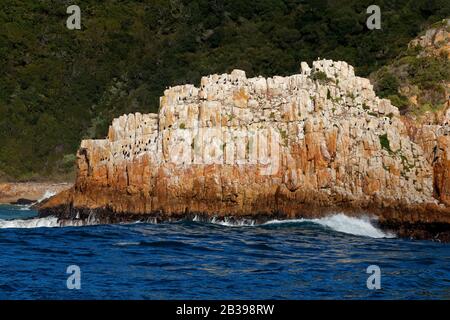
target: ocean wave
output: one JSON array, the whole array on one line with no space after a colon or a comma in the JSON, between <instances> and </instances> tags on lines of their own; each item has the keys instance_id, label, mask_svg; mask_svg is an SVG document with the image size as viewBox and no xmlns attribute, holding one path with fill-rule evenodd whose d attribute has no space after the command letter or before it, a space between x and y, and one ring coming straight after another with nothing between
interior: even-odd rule
<instances>
[{"instance_id":1,"label":"ocean wave","mask_svg":"<svg viewBox=\"0 0 450 320\"><path fill-rule=\"evenodd\" d=\"M31 211L33 206L42 202L56 195L56 192L48 190L42 195L43 196L33 203L29 205L13 205L16 207L21 211Z\"/></svg>"},{"instance_id":2,"label":"ocean wave","mask_svg":"<svg viewBox=\"0 0 450 320\"><path fill-rule=\"evenodd\" d=\"M315 222L322 225L330 228L336 231L344 233L375 238L395 238L395 235L391 233L382 231L374 226L371 222L370 218L366 216L359 218L350 217L342 214L335 215L316 220Z\"/></svg>"},{"instance_id":3,"label":"ocean wave","mask_svg":"<svg viewBox=\"0 0 450 320\"><path fill-rule=\"evenodd\" d=\"M0 229L29 228L44 228L42 227L51 228L59 227L78 226L91 225L95 223L86 223L86 221L79 220L69 221L66 220L62 221L55 217L47 217L43 218L22 219L6 220L0 220Z\"/></svg>"},{"instance_id":4,"label":"ocean wave","mask_svg":"<svg viewBox=\"0 0 450 320\"><path fill-rule=\"evenodd\" d=\"M394 234L380 230L372 224L371 219L367 216L363 216L358 218L348 216L344 214L337 214L317 219L302 219L272 220L259 224L255 221L250 219L241 219L230 217L220 218L214 217L210 219L205 219L195 216L193 219L194 222L202 222L229 227L250 227L289 224L314 223L341 233L374 238L395 238ZM99 224L94 215L86 220L60 220L56 217L34 218L32 219L0 220L0 229L5 228L33 228L46 227L50 228L57 227L80 226L87 226ZM144 223L156 223L156 221L149 220L147 221L125 223L125 224Z\"/></svg>"},{"instance_id":5,"label":"ocean wave","mask_svg":"<svg viewBox=\"0 0 450 320\"><path fill-rule=\"evenodd\" d=\"M331 229L335 231L347 234L376 238L395 238L394 234L380 230L372 224L371 220L368 216L364 216L357 218L348 216L344 214L337 214L317 219L302 219L271 220L261 224L259 224L264 226L271 225L311 223L317 224ZM238 227L245 226L256 226L255 221L246 219L239 220L226 218L222 220L213 217L209 223L218 224L224 226Z\"/></svg>"},{"instance_id":6,"label":"ocean wave","mask_svg":"<svg viewBox=\"0 0 450 320\"><path fill-rule=\"evenodd\" d=\"M265 225L291 223L304 223L306 222L318 224L338 232L354 235L375 238L395 238L394 234L380 230L372 224L371 220L368 216L364 216L357 218L348 216L344 214L337 214L316 219L303 219L281 220L274 220L266 222Z\"/></svg>"},{"instance_id":7,"label":"ocean wave","mask_svg":"<svg viewBox=\"0 0 450 320\"><path fill-rule=\"evenodd\" d=\"M215 217L213 217L210 222L210 223L224 226L233 227L253 226L257 225L255 221L250 219L239 219L229 218L225 217L224 219L218 219Z\"/></svg>"},{"instance_id":8,"label":"ocean wave","mask_svg":"<svg viewBox=\"0 0 450 320\"><path fill-rule=\"evenodd\" d=\"M8 220L0 220L0 228L28 228L51 227L56 227L60 226L60 222L59 224L57 217L47 217L45 218L38 218L28 219L20 220L22 219Z\"/></svg>"},{"instance_id":9,"label":"ocean wave","mask_svg":"<svg viewBox=\"0 0 450 320\"><path fill-rule=\"evenodd\" d=\"M118 242L113 245L117 246L138 246L142 243L140 242L128 242L124 241L126 242Z\"/></svg>"},{"instance_id":10,"label":"ocean wave","mask_svg":"<svg viewBox=\"0 0 450 320\"><path fill-rule=\"evenodd\" d=\"M24 206L19 206L19 210L22 211L30 211L32 210L30 205L22 205Z\"/></svg>"},{"instance_id":11,"label":"ocean wave","mask_svg":"<svg viewBox=\"0 0 450 320\"><path fill-rule=\"evenodd\" d=\"M55 194L56 196L56 192L48 190L46 190L43 196L39 199L38 199L36 203L41 203L41 202L50 198L54 196Z\"/></svg>"}]
</instances>

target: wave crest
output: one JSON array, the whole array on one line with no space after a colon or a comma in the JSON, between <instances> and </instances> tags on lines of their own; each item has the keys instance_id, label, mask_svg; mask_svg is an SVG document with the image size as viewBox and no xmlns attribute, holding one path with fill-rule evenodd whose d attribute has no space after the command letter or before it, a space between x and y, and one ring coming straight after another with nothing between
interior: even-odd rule
<instances>
[{"instance_id":1,"label":"wave crest","mask_svg":"<svg viewBox=\"0 0 450 320\"><path fill-rule=\"evenodd\" d=\"M60 226L60 225L57 218L55 217L48 217L46 218L40 218L28 219L20 220L22 219L8 220L0 220L0 228L28 228L51 227L56 227Z\"/></svg>"},{"instance_id":2,"label":"wave crest","mask_svg":"<svg viewBox=\"0 0 450 320\"><path fill-rule=\"evenodd\" d=\"M29 228L44 228L42 227L51 228L59 227L80 226L93 225L97 223L93 222L89 222L81 220L60 220L55 217L47 217L43 218L22 219L6 220L0 220L0 229Z\"/></svg>"},{"instance_id":3,"label":"wave crest","mask_svg":"<svg viewBox=\"0 0 450 320\"><path fill-rule=\"evenodd\" d=\"M383 231L377 228L371 223L371 219L367 216L359 217L361 218L351 217L341 213L317 219L303 219L281 220L274 220L263 223L266 225L274 224L297 223L301 223L308 222L318 224L338 232L360 236L364 236L374 238L393 238L396 236L391 233Z\"/></svg>"},{"instance_id":4,"label":"wave crest","mask_svg":"<svg viewBox=\"0 0 450 320\"><path fill-rule=\"evenodd\" d=\"M206 220L195 216L192 221L209 223L229 227L250 227L283 224L314 223L341 233L374 238L395 238L394 234L382 231L372 224L371 219L366 216L357 218L348 216L344 214L337 214L316 219L303 219L275 220L271 220L261 224L257 224L254 220L248 219L224 218L222 219L215 217ZM100 224L95 215L91 215L88 220L60 220L55 217L51 217L27 219L22 220L18 219L14 220L0 220L0 228L28 228L51 227L84 226ZM149 219L148 221L140 221L146 223L158 223Z\"/></svg>"},{"instance_id":5,"label":"wave crest","mask_svg":"<svg viewBox=\"0 0 450 320\"><path fill-rule=\"evenodd\" d=\"M38 199L36 203L41 203L41 202L50 198L57 194L58 193L53 191L47 190L46 190L43 196L39 199Z\"/></svg>"}]
</instances>

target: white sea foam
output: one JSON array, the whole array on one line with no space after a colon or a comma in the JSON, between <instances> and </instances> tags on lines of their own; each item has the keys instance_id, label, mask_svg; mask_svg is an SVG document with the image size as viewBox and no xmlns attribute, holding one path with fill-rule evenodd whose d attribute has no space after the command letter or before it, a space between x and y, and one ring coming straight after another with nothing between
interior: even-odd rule
<instances>
[{"instance_id":1,"label":"white sea foam","mask_svg":"<svg viewBox=\"0 0 450 320\"><path fill-rule=\"evenodd\" d=\"M222 220L223 219L218 219L214 217L214 218L211 219L211 223L220 225L224 226L235 227L249 226L253 226L255 225L255 221L254 220L244 219L231 219L226 217Z\"/></svg>"},{"instance_id":2,"label":"white sea foam","mask_svg":"<svg viewBox=\"0 0 450 320\"><path fill-rule=\"evenodd\" d=\"M373 225L369 217L359 217L361 218L350 217L343 214L337 214L318 219L300 219L278 220L270 220L261 225L289 224L296 223L306 223L306 222L318 224L338 232L349 234L374 238L395 238L394 234L382 231ZM18 220L0 220L0 228L28 228L51 227L80 226L99 224L94 215L93 216L86 220L60 221L55 217L36 218L32 219ZM258 225L254 220L246 219L237 219L227 218L221 219L213 217L209 222L215 224L230 227L249 227ZM196 216L192 221L200 221L203 220Z\"/></svg>"},{"instance_id":3,"label":"white sea foam","mask_svg":"<svg viewBox=\"0 0 450 320\"><path fill-rule=\"evenodd\" d=\"M6 220L0 220L0 229L15 228L39 228L44 227L48 228L61 227L76 226L93 225L97 223L94 221L72 220L73 221L65 220L62 221L55 217L45 217L43 218L22 219Z\"/></svg>"},{"instance_id":4,"label":"white sea foam","mask_svg":"<svg viewBox=\"0 0 450 320\"><path fill-rule=\"evenodd\" d=\"M38 218L19 220L21 219L11 220L0 220L0 228L29 228L50 227L56 227L60 226L60 222L59 224L57 217L47 217L45 218Z\"/></svg>"},{"instance_id":5,"label":"white sea foam","mask_svg":"<svg viewBox=\"0 0 450 320\"><path fill-rule=\"evenodd\" d=\"M370 237L375 238L394 238L395 235L381 230L377 228L371 223L369 218L367 217L356 218L347 216L342 214L335 215L316 220L316 223L326 226L336 231L345 233L350 234Z\"/></svg>"},{"instance_id":6,"label":"white sea foam","mask_svg":"<svg viewBox=\"0 0 450 320\"><path fill-rule=\"evenodd\" d=\"M140 245L140 242L119 242L114 245L118 246L135 246Z\"/></svg>"},{"instance_id":7,"label":"white sea foam","mask_svg":"<svg viewBox=\"0 0 450 320\"><path fill-rule=\"evenodd\" d=\"M297 223L315 223L331 229L338 232L360 236L364 236L374 238L393 238L396 236L391 233L385 232L375 227L371 222L370 218L366 216L360 217L361 218L350 217L343 214L335 214L327 217L316 219L303 219L271 220L264 223L261 225L289 224ZM210 223L233 227L250 226L254 226L256 225L255 221L246 219L238 220L225 218L224 220L213 218ZM199 219L194 218L194 221L198 221Z\"/></svg>"},{"instance_id":8,"label":"white sea foam","mask_svg":"<svg viewBox=\"0 0 450 320\"><path fill-rule=\"evenodd\" d=\"M44 194L37 202L37 203L41 203L41 202L50 198L54 196L55 194L56 196L56 192L47 190L47 192L46 190Z\"/></svg>"},{"instance_id":9,"label":"white sea foam","mask_svg":"<svg viewBox=\"0 0 450 320\"><path fill-rule=\"evenodd\" d=\"M272 224L295 223L309 222L318 224L329 228L336 231L348 234L363 236L374 238L392 238L396 235L389 233L385 232L375 227L371 222L369 217L365 216L359 218L351 217L347 216L343 214L335 214L327 217L316 219L303 219L281 220L274 220L266 222L265 224Z\"/></svg>"},{"instance_id":10,"label":"white sea foam","mask_svg":"<svg viewBox=\"0 0 450 320\"><path fill-rule=\"evenodd\" d=\"M30 211L32 206L36 204L38 204L45 200L46 200L56 195L56 192L51 191L47 190L42 197L32 204L30 205L20 205L16 206L18 207L20 211Z\"/></svg>"}]
</instances>

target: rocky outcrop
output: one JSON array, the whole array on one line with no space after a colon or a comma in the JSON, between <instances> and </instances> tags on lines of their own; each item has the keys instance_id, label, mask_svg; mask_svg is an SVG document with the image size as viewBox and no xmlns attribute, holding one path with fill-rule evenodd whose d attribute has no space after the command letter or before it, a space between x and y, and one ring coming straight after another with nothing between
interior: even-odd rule
<instances>
[{"instance_id":1,"label":"rocky outcrop","mask_svg":"<svg viewBox=\"0 0 450 320\"><path fill-rule=\"evenodd\" d=\"M426 30L424 34L416 38L409 43L410 48L420 47L421 48L419 56L445 56L450 60L450 19L444 19L433 27Z\"/></svg>"},{"instance_id":2,"label":"rocky outcrop","mask_svg":"<svg viewBox=\"0 0 450 320\"><path fill-rule=\"evenodd\" d=\"M409 117L416 125L433 124L442 125L442 119L446 114L450 106L450 19L445 19L432 26L420 36L409 42L408 49L403 51L395 60L373 72L370 76L376 92L385 97L390 99L394 105L398 107L402 115Z\"/></svg>"},{"instance_id":3,"label":"rocky outcrop","mask_svg":"<svg viewBox=\"0 0 450 320\"><path fill-rule=\"evenodd\" d=\"M45 198L46 194L51 195L59 193L72 187L72 184L66 183L58 183L36 182L25 182L23 183L0 183L0 204L7 204L11 203L20 204L26 205L27 204L33 203L41 199Z\"/></svg>"},{"instance_id":4,"label":"rocky outcrop","mask_svg":"<svg viewBox=\"0 0 450 320\"><path fill-rule=\"evenodd\" d=\"M74 187L49 200L40 210L41 215L57 214L60 218L83 219L96 212L106 221L112 222L145 218L174 219L196 215L223 217L227 216L266 219L273 217L312 217L342 210L350 214L375 214L386 228L400 230L406 236L447 238L449 234L450 214L447 206L450 202L448 123L417 127L407 121L389 101L376 96L369 80L355 76L353 67L344 62L321 60L314 62L311 68L305 63L301 63L301 73L287 77L247 78L244 71L234 70L231 74L213 75L202 78L200 87L185 85L167 89L160 101L159 114L131 114L115 119L110 127L107 140L83 140L77 156L78 175Z\"/></svg>"}]
</instances>

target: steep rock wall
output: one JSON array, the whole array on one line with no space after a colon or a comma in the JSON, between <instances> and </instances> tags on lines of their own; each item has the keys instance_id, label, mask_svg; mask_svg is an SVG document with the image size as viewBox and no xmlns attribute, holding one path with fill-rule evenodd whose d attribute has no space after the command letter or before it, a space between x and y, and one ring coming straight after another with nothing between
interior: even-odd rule
<instances>
[{"instance_id":1,"label":"steep rock wall","mask_svg":"<svg viewBox=\"0 0 450 320\"><path fill-rule=\"evenodd\" d=\"M111 214L181 216L191 213L222 216L248 216L281 214L288 217L312 215L336 208L378 213L390 211L389 217L408 218L439 217L439 221L450 222L446 206L450 203L448 122L417 128L405 121L389 100L377 98L369 80L355 76L353 67L344 62L321 60L314 62L311 68L305 63L301 63L301 73L287 77L247 78L242 70L234 70L231 74L213 75L201 78L201 86L185 85L167 89L160 101L159 114L129 114L115 119L110 127L107 140L83 140L77 156L78 175L74 188L52 199L41 208L41 214L54 213L57 207L72 215L86 209L107 209Z\"/></svg>"}]
</instances>

